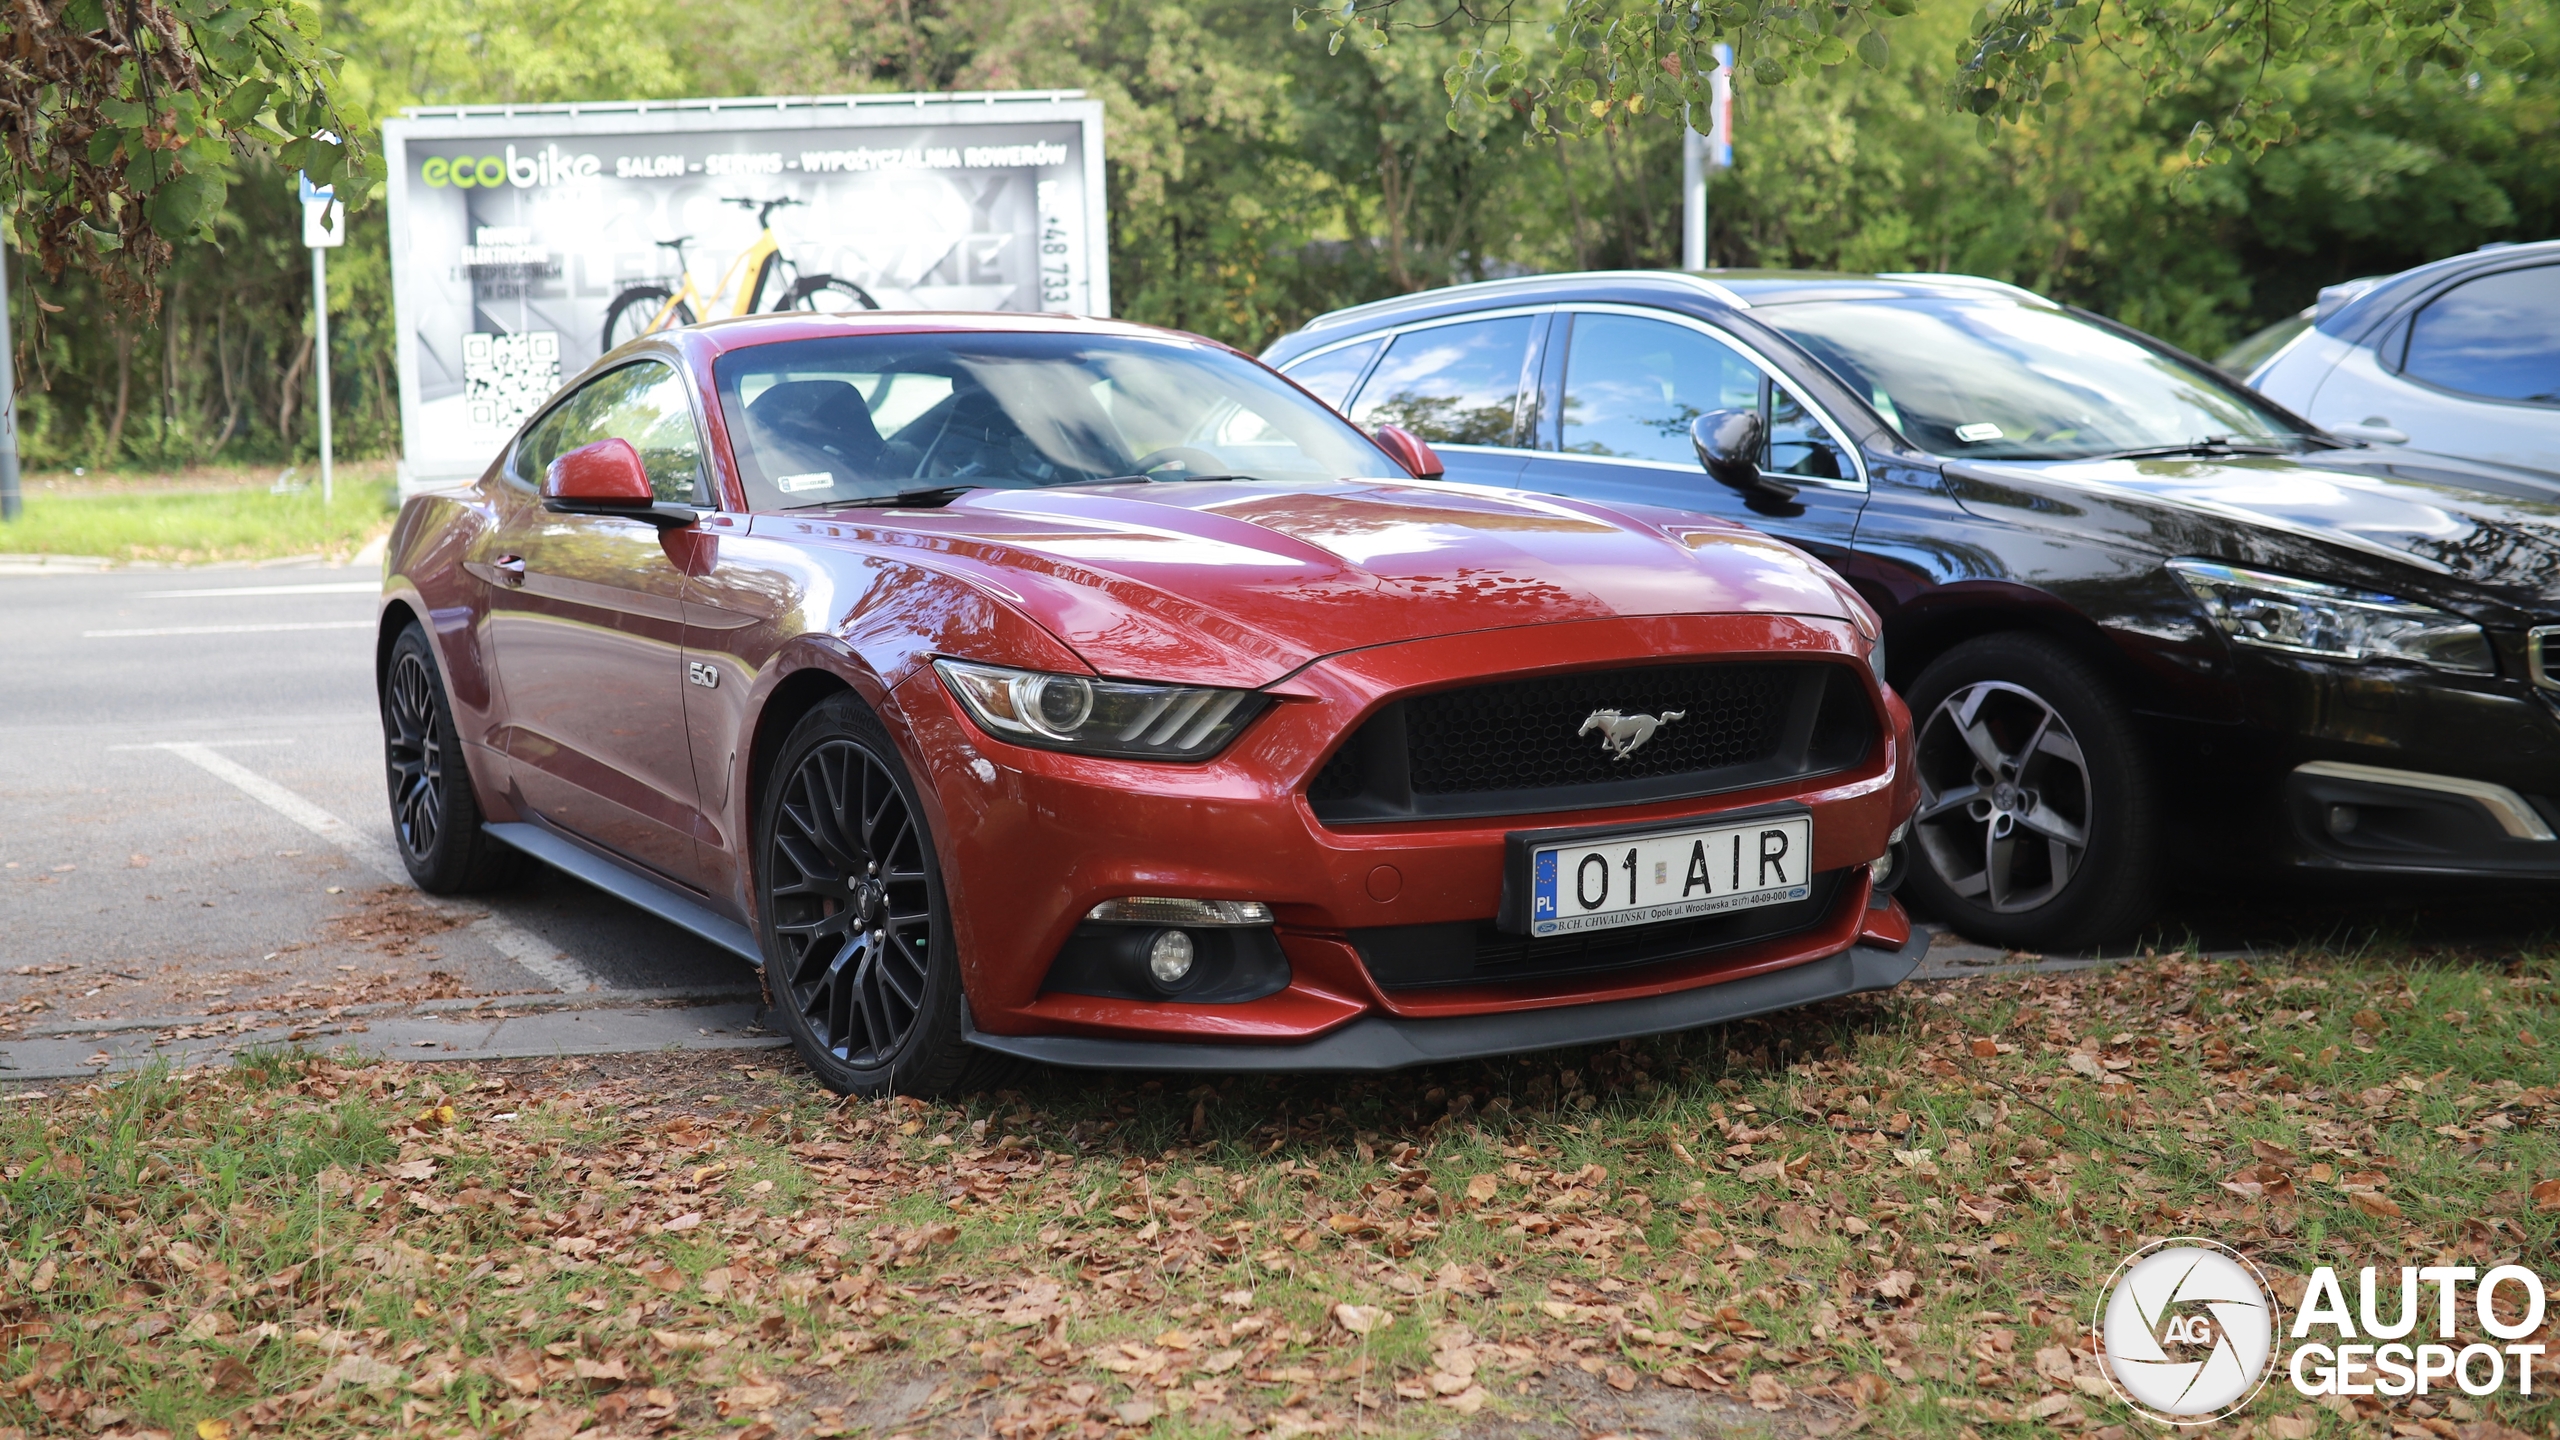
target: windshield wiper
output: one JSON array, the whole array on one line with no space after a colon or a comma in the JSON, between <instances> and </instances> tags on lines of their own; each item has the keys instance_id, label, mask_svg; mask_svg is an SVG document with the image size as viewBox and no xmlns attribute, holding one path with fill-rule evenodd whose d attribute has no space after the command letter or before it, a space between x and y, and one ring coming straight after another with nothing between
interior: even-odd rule
<instances>
[{"instance_id":1,"label":"windshield wiper","mask_svg":"<svg viewBox=\"0 0 2560 1440\"><path fill-rule=\"evenodd\" d=\"M2255 455L2280 455L2300 453L2293 448L2254 442L2235 442L2226 437L2212 436L2180 444L2133 448L2081 457L2094 460L2114 460L2187 456Z\"/></svg>"},{"instance_id":2,"label":"windshield wiper","mask_svg":"<svg viewBox=\"0 0 2560 1440\"><path fill-rule=\"evenodd\" d=\"M1184 475L1177 481L1166 481L1150 475L1130 475L1102 477L1081 481L1066 482L1040 488L1066 488L1072 486L1136 483L1162 484L1167 483L1196 483L1234 481L1259 481L1262 477L1239 473Z\"/></svg>"},{"instance_id":3,"label":"windshield wiper","mask_svg":"<svg viewBox=\"0 0 2560 1440\"><path fill-rule=\"evenodd\" d=\"M939 506L973 490L986 487L973 484L961 484L907 490L884 496L866 496L820 503L852 507Z\"/></svg>"}]
</instances>

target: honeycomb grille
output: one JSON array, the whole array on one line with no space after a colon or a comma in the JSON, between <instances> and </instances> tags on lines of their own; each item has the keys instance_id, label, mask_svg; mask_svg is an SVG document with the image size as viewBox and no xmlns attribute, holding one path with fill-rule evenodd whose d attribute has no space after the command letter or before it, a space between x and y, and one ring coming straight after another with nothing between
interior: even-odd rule
<instances>
[{"instance_id":1,"label":"honeycomb grille","mask_svg":"<svg viewBox=\"0 0 2560 1440\"><path fill-rule=\"evenodd\" d=\"M1406 704L1411 788L1416 795L1447 795L1611 782L1709 771L1771 759L1779 749L1801 666L1720 663L1613 670L1503 683L1418 697ZM1587 719L1602 709L1633 717L1679 712L1624 758L1615 758L1598 730L1581 733ZM1355 778L1325 776L1332 785Z\"/></svg>"}]
</instances>

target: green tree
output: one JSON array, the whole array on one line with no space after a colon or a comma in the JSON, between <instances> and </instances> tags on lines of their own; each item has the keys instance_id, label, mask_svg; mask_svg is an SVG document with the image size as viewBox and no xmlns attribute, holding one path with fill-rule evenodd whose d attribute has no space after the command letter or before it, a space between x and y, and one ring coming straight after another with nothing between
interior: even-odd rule
<instances>
[{"instance_id":1,"label":"green tree","mask_svg":"<svg viewBox=\"0 0 2560 1440\"><path fill-rule=\"evenodd\" d=\"M0 45L11 57L0 65L0 213L6 240L31 254L49 277L73 270L95 277L116 303L146 310L156 301L152 283L180 240L210 241L237 160L269 156L326 184L345 182L359 201L379 178L379 166L360 141L370 121L331 92L336 56L318 45L319 11L305 2L275 6L230 0L22 0L0 14Z\"/></svg>"},{"instance_id":2,"label":"green tree","mask_svg":"<svg viewBox=\"0 0 2560 1440\"><path fill-rule=\"evenodd\" d=\"M2236 143L2259 149L2292 133L2283 75L2303 63L2346 64L2364 76L2415 81L2426 73L2513 72L2532 60L2533 48L2507 21L2524 6L2511 0L2274 0L1989 0L1975 13L1943 82L1953 106L1981 118L1985 135L2069 97L2080 62L2101 55L2129 70L2152 101L2188 94L2201 83L2215 83L2227 104L2189 129L2191 155L2227 159ZM1481 112L1522 117L1534 132L1588 134L1628 120L1679 115L1707 100L1719 42L1733 46L1736 73L1763 87L1781 86L1857 60L1872 70L1888 68L1901 22L1918 10L1917 0L1841 0L1803 5L1754 0L1566 0L1533 7L1511 0L1484 7L1422 0L1346 0L1341 5L1293 6L1293 23L1330 27L1329 49L1382 47L1401 35L1440 34L1464 37L1445 78L1452 127Z\"/></svg>"}]
</instances>

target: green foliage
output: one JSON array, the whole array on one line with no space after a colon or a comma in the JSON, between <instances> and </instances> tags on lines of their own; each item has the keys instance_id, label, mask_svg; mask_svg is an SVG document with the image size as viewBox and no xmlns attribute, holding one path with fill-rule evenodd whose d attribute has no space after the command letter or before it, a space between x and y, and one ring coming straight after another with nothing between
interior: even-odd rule
<instances>
[{"instance_id":1,"label":"green foliage","mask_svg":"<svg viewBox=\"0 0 2560 1440\"><path fill-rule=\"evenodd\" d=\"M1452 114L1445 78L1485 43L1462 25L1371 33L1329 55L1338 28L1257 0L825 0L798 6L663 0L377 0L328 12L326 34L345 54L333 94L371 114L410 104L727 94L1078 87L1105 103L1114 311L1256 349L1320 311L1406 291L1524 271L1673 265L1679 254L1679 127L1642 122L1673 102L1659 86L1640 112L1614 100L1606 122L1533 134L1518 96ZM2497 24L2517 68L2376 77L2354 48L2264 71L2237 58L2167 89L2141 46L2099 27L2039 95L2032 124L1993 123L1945 104L1950 59L1980 49L1984 11L1967 0L1878 1L1845 42L1866 61L1814 67L1785 84L1741 86L1735 168L1714 177L1710 258L1717 265L1971 272L2011 281L2105 312L2206 354L2307 303L2320 284L2397 269L2484 243L2560 234L2560 15L2550 0L2500 5ZM299 244L290 170L256 155L234 159L206 240L179 246L164 274L168 305L157 326L86 273L17 278L24 438L31 464L291 463L312 453L308 256ZM386 227L378 207L354 215L349 243L329 257L340 455L386 454L398 448ZM2199 164L2187 147L2199 121L2217 130L2253 94L2272 96L2286 129L2252 131L2223 164ZM1510 41L1527 76L1552 60L1560 40L1525 22ZM1634 53L1603 37L1583 46L1586 66Z\"/></svg>"},{"instance_id":2,"label":"green foliage","mask_svg":"<svg viewBox=\"0 0 2560 1440\"><path fill-rule=\"evenodd\" d=\"M0 42L13 56L0 70L0 235L31 254L49 277L59 279L67 269L96 278L115 302L147 310L156 302L154 279L172 258L174 241L211 241L235 161L256 155L307 173L320 185L342 185L351 201L366 199L382 177L378 158L359 141L371 123L329 94L336 57L318 45L319 11L305 2L274 6L235 0L21 0L0 16Z\"/></svg>"},{"instance_id":3,"label":"green foliage","mask_svg":"<svg viewBox=\"0 0 2560 1440\"><path fill-rule=\"evenodd\" d=\"M2227 89L2226 104L2187 132L2187 157L2213 163L2260 150L2295 133L2283 73L2303 64L2342 64L2377 81L2413 84L2428 74L2520 73L2537 53L2512 22L2534 4L2480 0L1990 0L1973 13L1942 86L1948 107L1980 118L1986 140L2003 124L2043 115L2072 93L2083 59L2100 55L2138 75L2145 98L2160 102L2209 84ZM1532 133L1586 135L1648 116L1678 118L1708 100L1717 44L1731 45L1735 76L1771 89L1835 71L1854 59L1870 71L1888 70L1895 52L1889 34L1919 10L1918 0L1837 0L1816 6L1752 0L1563 0L1448 9L1419 0L1346 1L1291 9L1295 28L1327 27L1327 52L1382 49L1403 37L1455 38L1457 55L1444 73L1451 127L1489 119L1523 122Z\"/></svg>"}]
</instances>

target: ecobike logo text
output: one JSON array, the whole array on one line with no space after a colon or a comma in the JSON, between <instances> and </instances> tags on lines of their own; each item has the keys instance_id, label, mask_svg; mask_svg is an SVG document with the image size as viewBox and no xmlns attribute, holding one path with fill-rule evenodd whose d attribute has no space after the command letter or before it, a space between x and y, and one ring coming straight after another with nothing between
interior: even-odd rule
<instances>
[{"instance_id":1,"label":"ecobike logo text","mask_svg":"<svg viewBox=\"0 0 2560 1440\"><path fill-rule=\"evenodd\" d=\"M571 180L595 178L600 172L600 158L593 154L568 155L552 144L521 155L513 144L505 146L503 155L427 158L421 165L420 180L430 188L498 188L502 186L529 188L552 185Z\"/></svg>"},{"instance_id":2,"label":"ecobike logo text","mask_svg":"<svg viewBox=\"0 0 2560 1440\"><path fill-rule=\"evenodd\" d=\"M2520 1397L2533 1394L2533 1364L2547 1346L2524 1339L2541 1331L2547 1307L2541 1277L2521 1265L2475 1266L2399 1266L2393 1318L2379 1314L2392 1281L2371 1266L2357 1275L2358 1306L2352 1312L2335 1268L2323 1266L2310 1271L2289 1337L2296 1342L2284 1371L2296 1391L2305 1397L2424 1395L2454 1387L2477 1399L2511 1386ZM2124 1259L2102 1293L2094 1322L2107 1378L2127 1405L2151 1420L2170 1425L2205 1424L2245 1408L2273 1375L2282 1317L2273 1289L2253 1263L2217 1241L2184 1237L2154 1242ZM2452 1342L2465 1315L2501 1344L2398 1343L2432 1321L2437 1342Z\"/></svg>"}]
</instances>

